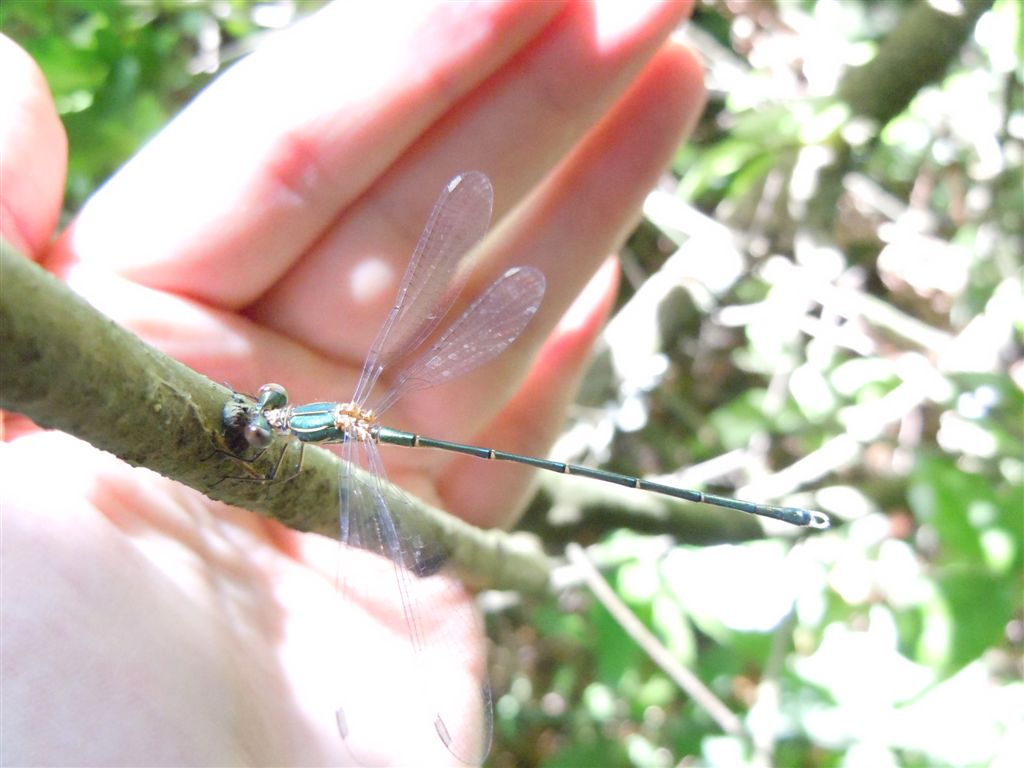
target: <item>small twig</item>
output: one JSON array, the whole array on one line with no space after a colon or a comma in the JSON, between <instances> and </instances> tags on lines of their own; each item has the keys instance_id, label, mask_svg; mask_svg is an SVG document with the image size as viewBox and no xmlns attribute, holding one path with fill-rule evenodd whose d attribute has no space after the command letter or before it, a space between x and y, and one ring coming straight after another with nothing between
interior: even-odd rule
<instances>
[{"instance_id":1,"label":"small twig","mask_svg":"<svg viewBox=\"0 0 1024 768\"><path fill-rule=\"evenodd\" d=\"M773 633L770 652L757 687L756 706L762 710L769 710L775 717L770 719L760 714L755 720L760 723L768 720L769 727L752 726L753 765L771 766L775 764L776 732L771 727L778 719L780 708L780 681L789 640L796 622L795 608L791 608L782 622Z\"/></svg>"},{"instance_id":2,"label":"small twig","mask_svg":"<svg viewBox=\"0 0 1024 768\"><path fill-rule=\"evenodd\" d=\"M642 545L638 543L627 552L618 548L599 544L591 545L587 554L590 565L600 571L615 568L633 561L638 557L657 560L667 555L678 546L677 540L669 535L643 537ZM550 581L552 591L556 593L577 588L589 582L585 570L570 562L553 568Z\"/></svg>"},{"instance_id":3,"label":"small twig","mask_svg":"<svg viewBox=\"0 0 1024 768\"><path fill-rule=\"evenodd\" d=\"M591 562L582 547L571 542L566 548L566 554L570 562L581 570L590 589L627 633L676 684L712 717L722 730L729 735L747 739L747 734L738 717L699 680L694 674L677 662L671 654L618 597Z\"/></svg>"}]
</instances>

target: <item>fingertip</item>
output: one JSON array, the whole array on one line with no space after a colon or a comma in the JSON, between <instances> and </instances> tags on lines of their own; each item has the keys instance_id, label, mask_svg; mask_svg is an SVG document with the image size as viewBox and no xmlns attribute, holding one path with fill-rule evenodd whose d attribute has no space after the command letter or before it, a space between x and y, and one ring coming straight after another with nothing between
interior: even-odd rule
<instances>
[{"instance_id":1,"label":"fingertip","mask_svg":"<svg viewBox=\"0 0 1024 768\"><path fill-rule=\"evenodd\" d=\"M654 67L664 70L661 76L673 82L678 100L678 108L682 116L682 137L689 137L705 109L707 97L703 64L697 52L680 36L674 36L655 59Z\"/></svg>"},{"instance_id":2,"label":"fingertip","mask_svg":"<svg viewBox=\"0 0 1024 768\"><path fill-rule=\"evenodd\" d=\"M693 4L693 0L635 0L625 3L620 0L597 0L593 4L596 37L604 47L608 47L635 33L638 28L638 20L642 20L645 27L672 27L677 25L690 15Z\"/></svg>"},{"instance_id":3,"label":"fingertip","mask_svg":"<svg viewBox=\"0 0 1024 768\"><path fill-rule=\"evenodd\" d=\"M0 71L4 72L4 95L0 102L0 234L25 254L37 257L45 247L57 224L62 200L67 163L67 139L43 74L28 53L8 37L0 35Z\"/></svg>"}]
</instances>

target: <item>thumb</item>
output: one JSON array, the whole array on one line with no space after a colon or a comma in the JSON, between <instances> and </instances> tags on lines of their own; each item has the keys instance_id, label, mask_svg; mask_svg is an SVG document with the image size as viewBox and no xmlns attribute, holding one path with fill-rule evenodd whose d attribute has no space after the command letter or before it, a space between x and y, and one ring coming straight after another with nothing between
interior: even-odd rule
<instances>
[{"instance_id":1,"label":"thumb","mask_svg":"<svg viewBox=\"0 0 1024 768\"><path fill-rule=\"evenodd\" d=\"M57 224L63 193L67 164L67 139L45 80L37 65L25 51L6 36L0 35L0 71L4 72L4 90L0 103L0 236L28 256L39 259Z\"/></svg>"}]
</instances>

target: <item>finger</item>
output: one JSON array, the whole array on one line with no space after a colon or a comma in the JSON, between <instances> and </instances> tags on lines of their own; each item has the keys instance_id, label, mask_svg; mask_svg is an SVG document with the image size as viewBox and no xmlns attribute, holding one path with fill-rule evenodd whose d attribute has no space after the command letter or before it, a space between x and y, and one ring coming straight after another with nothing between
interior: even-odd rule
<instances>
[{"instance_id":1,"label":"finger","mask_svg":"<svg viewBox=\"0 0 1024 768\"><path fill-rule=\"evenodd\" d=\"M257 324L222 337L180 338L182 317L195 318L195 308L188 299L174 298L183 306L155 315L146 301L122 306L111 300L120 292L103 290L102 280L72 275L68 279L94 303L104 303L109 314L151 340L168 342L165 348L193 367L246 390L263 382L246 378L246 371L277 371L262 378L284 380L296 396L341 397L348 392L361 360L384 315L435 193L405 180L391 185L392 202L376 193L365 195L313 251L321 269L301 267L306 278L281 280L270 297L247 314L282 332L274 341L283 342L290 336L316 351L330 353L349 375L328 380L287 363L296 357L278 343L268 343ZM131 276L148 278L146 264L169 270L168 279L180 280L179 294L208 296L209 287L230 307L260 289L304 246L309 225L302 217L318 208L315 202L274 212L258 197L239 204L246 185L243 167L231 170L235 150L228 146L225 159L203 168L194 167L191 158L205 143L201 132L208 129L213 140L237 126L232 117L197 103L184 117L156 140L87 206L75 229L61 243L81 248L91 227L97 247L83 248L90 264L117 264L119 254L146 260ZM545 46L530 46L503 80L499 108L485 133L499 135L508 111L525 127L534 126L538 140L507 137L505 149L520 154L506 165L523 169L520 176L510 178L511 194L499 190L505 209L515 202L518 192L548 171L549 156L559 154L584 130L673 26L684 9L679 4L658 3L644 13L642 4L633 4L617 26L589 15L589 4L580 3L560 20L558 33L547 36ZM195 195L215 195L219 185L238 193L221 196L245 213L242 221L190 208L200 204L182 190L181 176L204 179ZM450 131L445 143L449 157L460 146L471 156L475 133L484 134L485 117L478 117L464 136ZM343 152L323 179L359 177L359 162ZM491 25L502 42L495 47L507 53L509 40L516 41L505 23ZM231 92L227 85L205 96L212 104L233 103L222 94ZM571 130L549 116L563 112L574 117ZM162 187L151 195L144 188L149 171ZM441 69L466 64L450 57L434 67L436 78ZM541 121L521 117L533 104L541 108ZM487 116L489 101L476 100L474 114ZM462 74L447 70L445 77L458 79ZM550 124L561 126L556 130L535 127ZM105 233L111 247L99 241Z\"/></svg>"},{"instance_id":2,"label":"finger","mask_svg":"<svg viewBox=\"0 0 1024 768\"><path fill-rule=\"evenodd\" d=\"M440 119L372 190L265 296L249 312L278 331L336 357L360 360L388 309L436 194L455 172L480 168L491 175L496 194L495 221L499 220L599 121L678 23L688 6L679 3L627 4L613 0L603 3L572 3L528 47ZM492 272L478 276L489 281L497 275Z\"/></svg>"},{"instance_id":3,"label":"finger","mask_svg":"<svg viewBox=\"0 0 1024 768\"><path fill-rule=\"evenodd\" d=\"M27 53L7 37L0 35L0 71L4 72L4 91L0 106L0 235L26 255L38 258L56 226L63 194L67 157L67 140L43 75Z\"/></svg>"},{"instance_id":4,"label":"finger","mask_svg":"<svg viewBox=\"0 0 1024 768\"><path fill-rule=\"evenodd\" d=\"M473 426L477 414L488 412L483 396L517 382L514 372L542 344L572 296L577 295L605 254L614 251L630 229L645 196L680 141L696 121L703 104L700 66L688 50L673 46L659 54L611 115L560 169L523 211L523 224L503 246L521 262L542 266L548 276L549 291L540 312L522 339L476 378L473 391L461 380L445 387L444 400L429 400L442 394L427 393L407 418L418 421L420 414L445 413L444 426L455 431ZM533 371L506 409L485 430L481 425L478 441L499 448L532 455L543 453L560 427L562 408L573 394L592 338L593 321L604 306L597 300L583 332L557 331L535 363L542 371ZM476 521L500 522L516 511L513 501L524 488L525 476L496 463L471 465L470 460L433 457L431 467L441 474L445 495L455 513L469 515ZM567 251L553 247L553 243L563 244L567 232L572 247ZM458 408L445 407L445 403L458 403Z\"/></svg>"},{"instance_id":5,"label":"finger","mask_svg":"<svg viewBox=\"0 0 1024 768\"><path fill-rule=\"evenodd\" d=\"M201 302L148 287L105 271L76 266L66 274L67 281L79 294L86 296L94 307L140 335L149 344L212 379L244 392L255 392L260 385L272 381L280 381L291 389L301 382L307 391L318 385L325 397L330 397L339 382L351 381L354 374L351 370L277 333L233 312L209 307Z\"/></svg>"},{"instance_id":6,"label":"finger","mask_svg":"<svg viewBox=\"0 0 1024 768\"><path fill-rule=\"evenodd\" d=\"M322 234L323 229L448 108L515 53L558 9L559 3L518 3L507 1L491 3L337 3L292 28L218 79L90 200L61 242L54 263L63 269L78 259L130 277L152 287L183 294L220 306L235 307L253 300Z\"/></svg>"},{"instance_id":7,"label":"finger","mask_svg":"<svg viewBox=\"0 0 1024 768\"><path fill-rule=\"evenodd\" d=\"M478 371L436 389L415 393L397 404L395 419L424 433L442 426L452 440L476 434L493 418L501 404L517 389L534 355L607 255L615 251L635 224L643 201L702 108L703 91L700 66L688 48L672 45L658 55L612 112L488 243L488 255L498 273L515 264L535 265L547 276L547 289L540 309L519 340L500 357Z\"/></svg>"},{"instance_id":8,"label":"finger","mask_svg":"<svg viewBox=\"0 0 1024 768\"><path fill-rule=\"evenodd\" d=\"M29 55L6 36L0 35L0 72L4 73L4 92L0 104L0 236L29 258L40 259L58 220L63 193L67 158L67 140L43 75ZM19 414L0 412L0 440L13 440L36 429L32 422Z\"/></svg>"}]
</instances>

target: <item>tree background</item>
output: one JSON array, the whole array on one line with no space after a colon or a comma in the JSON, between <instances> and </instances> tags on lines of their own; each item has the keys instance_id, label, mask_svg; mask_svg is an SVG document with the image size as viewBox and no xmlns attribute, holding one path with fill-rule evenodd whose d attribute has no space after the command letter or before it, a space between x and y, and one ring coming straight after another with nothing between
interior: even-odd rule
<instances>
[{"instance_id":1,"label":"tree background","mask_svg":"<svg viewBox=\"0 0 1024 768\"><path fill-rule=\"evenodd\" d=\"M700 3L685 35L705 58L710 99L701 125L647 200L644 220L622 251L623 295L553 456L749 498L819 508L834 519L831 531L808 533L771 527L768 539L725 525L702 537L683 525L623 508L594 486L545 480L523 524L559 556L567 541L583 542L620 599L678 664L689 669L738 717L739 731L724 729L631 639L569 564L559 573L561 590L547 600L484 594L491 648L496 741L489 765L1015 765L1024 762L1024 568L1024 302L1021 265L1024 191L1024 10L1018 1L969 2L959 18L919 1L717 1ZM4 0L0 28L32 53L50 83L71 143L65 218L218 72L319 3Z\"/></svg>"}]
</instances>

